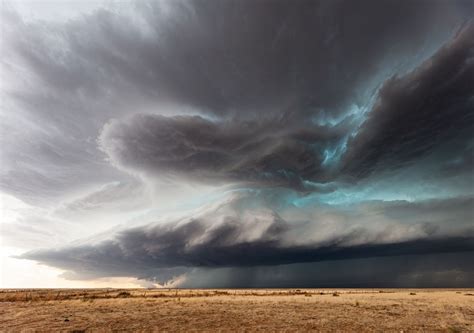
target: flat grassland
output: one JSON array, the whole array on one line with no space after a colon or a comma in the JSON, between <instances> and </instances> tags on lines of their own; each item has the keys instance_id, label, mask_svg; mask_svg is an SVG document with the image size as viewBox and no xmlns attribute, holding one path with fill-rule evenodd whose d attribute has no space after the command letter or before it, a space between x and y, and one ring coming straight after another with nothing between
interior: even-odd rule
<instances>
[{"instance_id":1,"label":"flat grassland","mask_svg":"<svg viewBox=\"0 0 474 333\"><path fill-rule=\"evenodd\" d=\"M317 289L220 289L214 290L160 289L33 289L29 290L0 290L0 331L12 332L27 331L103 332L112 331L205 331L209 332L260 331L327 331L430 332L434 331L451 332L474 331L474 289L468 289Z\"/></svg>"}]
</instances>

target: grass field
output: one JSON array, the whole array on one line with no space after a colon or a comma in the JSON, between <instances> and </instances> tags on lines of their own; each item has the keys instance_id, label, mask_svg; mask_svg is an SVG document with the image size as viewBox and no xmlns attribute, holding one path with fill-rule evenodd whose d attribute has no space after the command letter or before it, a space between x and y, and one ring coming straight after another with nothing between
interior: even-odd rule
<instances>
[{"instance_id":1,"label":"grass field","mask_svg":"<svg viewBox=\"0 0 474 333\"><path fill-rule=\"evenodd\" d=\"M0 290L0 329L7 332L30 331L103 332L119 330L140 331L281 331L289 332L300 331L358 331L429 332L436 331L455 332L474 331L474 289L385 289L381 290L363 289L258 289L217 290L131 289L33 289L29 290Z\"/></svg>"}]
</instances>

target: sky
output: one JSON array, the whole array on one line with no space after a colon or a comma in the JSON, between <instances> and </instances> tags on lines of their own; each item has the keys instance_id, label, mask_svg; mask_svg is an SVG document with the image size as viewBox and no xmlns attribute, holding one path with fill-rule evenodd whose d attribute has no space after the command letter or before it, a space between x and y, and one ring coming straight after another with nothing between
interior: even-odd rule
<instances>
[{"instance_id":1,"label":"sky","mask_svg":"<svg viewBox=\"0 0 474 333\"><path fill-rule=\"evenodd\" d=\"M317 0L246 0L72 1L1 1L0 208L0 287L181 287L185 288L276 287L473 287L474 281L474 5L473 1Z\"/></svg>"}]
</instances>

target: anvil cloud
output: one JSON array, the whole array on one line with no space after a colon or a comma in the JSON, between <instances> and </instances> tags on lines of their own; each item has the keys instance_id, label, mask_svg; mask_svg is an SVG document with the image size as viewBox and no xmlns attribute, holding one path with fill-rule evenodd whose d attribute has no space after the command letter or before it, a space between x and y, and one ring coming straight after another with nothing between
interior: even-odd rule
<instances>
[{"instance_id":1,"label":"anvil cloud","mask_svg":"<svg viewBox=\"0 0 474 333\"><path fill-rule=\"evenodd\" d=\"M9 80L2 87L2 160L0 190L29 207L3 226L5 243L25 249L20 257L64 270L64 277L73 280L126 277L185 286L371 286L412 286L473 286L474 268L466 259L474 253L473 171L474 93L474 7L471 1L246 1L163 1L101 6L67 20L28 19L11 5L2 9L5 51L2 57L2 74ZM371 269L359 275L352 269L357 263ZM48 244L44 231L57 239Z\"/></svg>"}]
</instances>

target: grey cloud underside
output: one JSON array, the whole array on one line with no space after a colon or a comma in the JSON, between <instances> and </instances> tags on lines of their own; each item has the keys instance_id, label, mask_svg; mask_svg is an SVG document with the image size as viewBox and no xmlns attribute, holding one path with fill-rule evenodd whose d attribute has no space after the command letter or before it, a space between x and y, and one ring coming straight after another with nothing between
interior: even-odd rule
<instances>
[{"instance_id":1,"label":"grey cloud underside","mask_svg":"<svg viewBox=\"0 0 474 333\"><path fill-rule=\"evenodd\" d=\"M462 220L472 212L473 199L452 199L450 203L430 201L421 204L407 203L386 204L374 203L371 211L381 213L375 218L381 221L378 227L369 221L357 223L358 219L364 220L368 214L358 218L356 207L349 215L351 222L348 226L333 221L328 231L323 214L319 220L306 220L286 221L274 211L257 209L241 211L242 203L253 198L239 197L219 206L208 209L205 213L179 221L153 224L121 231L115 237L92 244L83 244L57 249L35 251L24 254L22 258L31 259L66 270L69 277L84 278L131 275L139 278L163 281L179 274L188 273L197 267L208 269L223 267L252 267L361 258L459 252L474 253L474 227ZM410 215L410 220L400 223L396 215L403 213ZM444 229L442 224L448 220L459 228ZM382 223L382 216L393 217L386 224ZM433 215L430 222L422 220L429 216L430 211ZM308 211L306 218L316 218ZM444 213L446 206L451 208ZM338 217L344 212L337 212Z\"/></svg>"},{"instance_id":2,"label":"grey cloud underside","mask_svg":"<svg viewBox=\"0 0 474 333\"><path fill-rule=\"evenodd\" d=\"M101 147L117 165L133 171L144 171L152 175L185 176L193 180L208 181L244 182L301 188L303 180L321 181L328 178L327 171L323 170L324 150L328 145L335 145L341 140L344 134L343 124L338 128L328 128L309 124L293 123L287 119L259 122L240 122L236 121L216 122L210 121L198 116L185 116L167 117L156 115L144 115L140 114L125 122L113 122L106 126L100 138Z\"/></svg>"},{"instance_id":3,"label":"grey cloud underside","mask_svg":"<svg viewBox=\"0 0 474 333\"><path fill-rule=\"evenodd\" d=\"M264 110L270 113L276 108L277 112L310 113L316 108L329 109L336 113L348 100L357 98L357 91L352 88L367 79L389 50L395 54L405 51L423 41L430 21L442 17L441 11L448 9L440 1L428 9L421 1L411 5L390 1L379 2L367 1L356 4L345 2L303 1L291 4L283 0L270 3L250 1L230 1L217 4L207 1L187 2L179 3L170 24L155 26L160 19L161 13L156 6L149 6L145 17L155 28L162 44L146 50L145 66L151 85L170 91L178 100L202 107L220 115L239 115ZM419 15L428 15L427 20L419 21ZM453 22L451 18L443 21L448 25ZM399 25L402 16L404 25Z\"/></svg>"},{"instance_id":4,"label":"grey cloud underside","mask_svg":"<svg viewBox=\"0 0 474 333\"><path fill-rule=\"evenodd\" d=\"M181 286L187 288L204 288L208 287L219 288L319 288L323 287L330 288L382 288L386 287L397 288L436 288L443 287L455 288L472 286L474 279L474 266L471 262L472 252L453 252L432 254L365 258L348 260L339 260L285 265L229 268L203 269L204 268L194 269L188 273L188 277Z\"/></svg>"},{"instance_id":5,"label":"grey cloud underside","mask_svg":"<svg viewBox=\"0 0 474 333\"><path fill-rule=\"evenodd\" d=\"M181 243L170 244L162 239L168 237L178 240L176 234L166 234L154 239L149 236L136 231L129 231L124 233L116 241L109 241L102 243L98 246L84 246L58 250L39 251L26 254L20 258L35 260L59 268L76 272L80 276L92 272L95 277L112 276L125 276L131 273L139 274L135 277L152 279L160 276L159 270L163 268L204 267L210 268L223 267L245 267L288 264L295 263L375 257L458 252L469 252L474 255L474 236L464 236L425 240L417 240L388 244L360 245L349 247L339 246L338 243L316 248L306 246L282 248L277 242L264 240L227 246L216 244L204 244L188 248ZM216 231L215 236L226 236L233 233L232 227L223 227ZM133 248L131 243L139 240L144 241L149 247L160 248L153 251L138 246ZM190 230L179 230L183 233ZM149 274L153 271L157 276Z\"/></svg>"},{"instance_id":6,"label":"grey cloud underside","mask_svg":"<svg viewBox=\"0 0 474 333\"><path fill-rule=\"evenodd\" d=\"M390 74L398 68L408 68L430 49L449 37L462 22L471 17L473 10L471 1L418 1L402 3L398 1L302 1L235 1L216 2L210 1L140 1L125 12L103 9L63 23L27 22L4 6L2 11L5 49L2 69L8 80L16 83L4 91L6 105L23 118L21 123L15 118L2 121L12 136L2 136L2 189L32 203L53 202L67 192L120 178L103 160L103 155L96 148L95 139L102 126L109 120L140 112L179 114L182 106L223 119L291 119L306 125L312 117L329 120L343 116L350 105L366 106L377 85L375 77L388 68ZM300 171L309 165L314 167L312 178L320 179L326 176L314 175L320 168L321 153L317 147L316 155L293 169ZM309 148L289 141L287 149L295 149L298 158L303 158ZM278 184L282 183L280 175L272 174ZM237 177L248 178L237 171ZM96 170L92 175L84 170Z\"/></svg>"},{"instance_id":7,"label":"grey cloud underside","mask_svg":"<svg viewBox=\"0 0 474 333\"><path fill-rule=\"evenodd\" d=\"M474 25L470 24L461 31L432 57L411 73L403 77L394 77L386 81L380 90L377 102L359 132L348 145L348 152L345 158L348 171L359 176L369 173L377 168L400 167L433 151L443 149L455 150L462 159L472 160L472 135L474 128ZM438 157L441 162L447 158Z\"/></svg>"},{"instance_id":8,"label":"grey cloud underside","mask_svg":"<svg viewBox=\"0 0 474 333\"><path fill-rule=\"evenodd\" d=\"M304 191L309 189L303 185L305 181L324 182L346 179L354 175L356 180L368 175L376 170L394 170L411 163L430 153L438 153L440 161L447 160L447 152L458 159L464 156L469 160L474 129L474 53L474 25L466 27L434 55L408 75L388 79L380 90L375 104L361 128L354 127L354 120L348 117L337 125L320 126L312 123L311 118L302 119L283 113L272 119L263 118L248 121L230 120L208 120L198 116L182 116L168 117L157 115L138 114L129 119L109 123L104 129L101 136L101 147L116 165L132 170L155 174L186 176L190 179L202 181L221 181L248 182L261 185L285 186ZM335 163L330 163L327 153L341 154L342 162L335 158Z\"/></svg>"}]
</instances>

